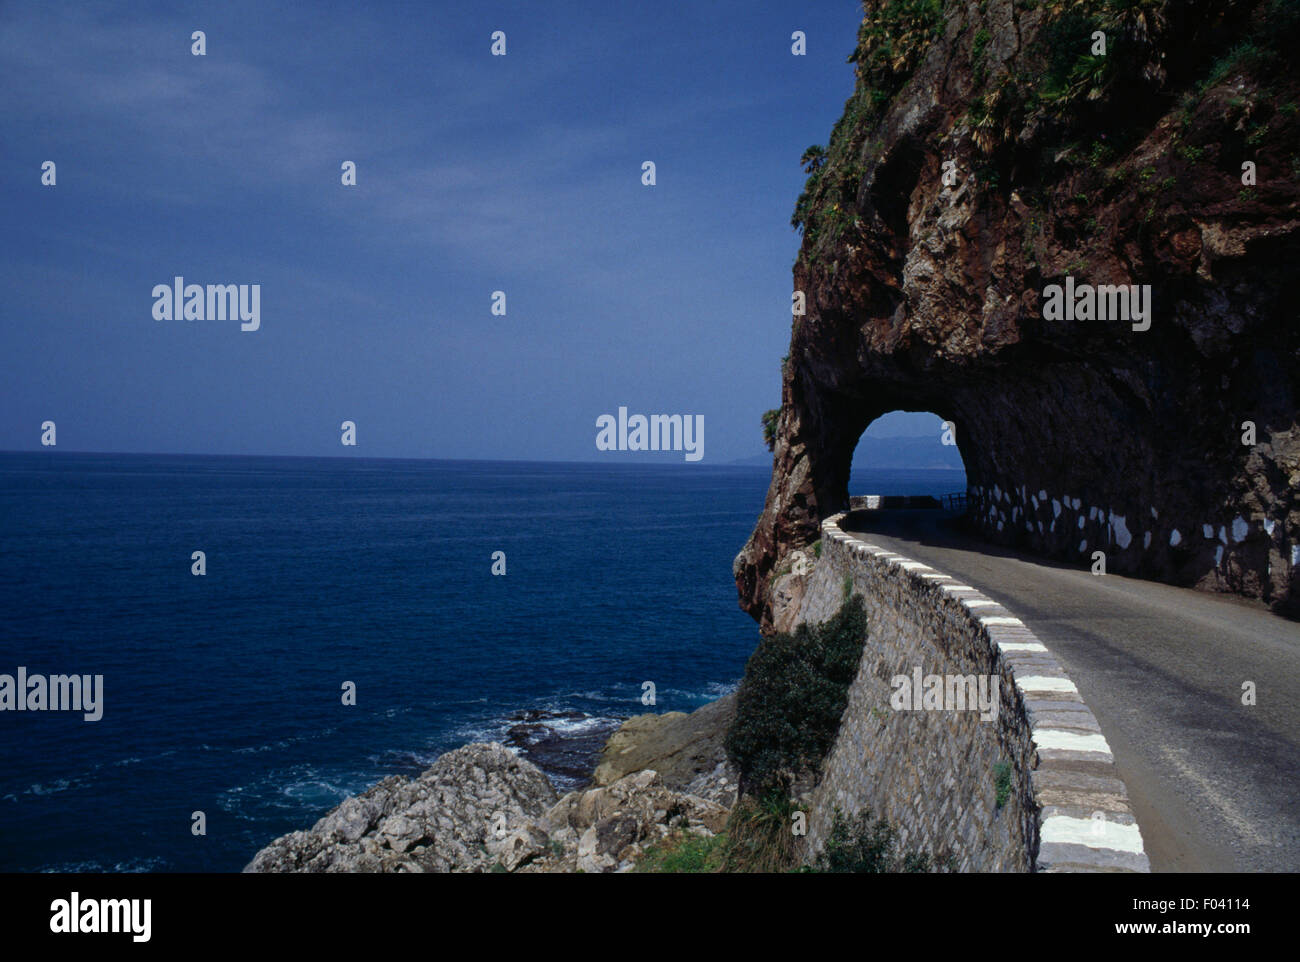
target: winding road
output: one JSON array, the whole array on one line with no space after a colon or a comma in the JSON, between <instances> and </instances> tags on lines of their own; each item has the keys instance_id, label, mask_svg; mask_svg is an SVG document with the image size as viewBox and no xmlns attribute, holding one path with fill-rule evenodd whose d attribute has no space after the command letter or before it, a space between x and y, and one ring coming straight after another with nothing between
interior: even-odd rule
<instances>
[{"instance_id":1,"label":"winding road","mask_svg":"<svg viewBox=\"0 0 1300 962\"><path fill-rule=\"evenodd\" d=\"M1141 829L1153 872L1247 872L1300 870L1300 624L1272 614L1257 603L1111 574L1096 576L1087 569L995 547L956 529L951 516L935 509L854 512L840 524L879 546L924 563L978 588L1019 616L1060 660L1102 726ZM1255 682L1257 704L1242 705L1242 685Z\"/></svg>"}]
</instances>

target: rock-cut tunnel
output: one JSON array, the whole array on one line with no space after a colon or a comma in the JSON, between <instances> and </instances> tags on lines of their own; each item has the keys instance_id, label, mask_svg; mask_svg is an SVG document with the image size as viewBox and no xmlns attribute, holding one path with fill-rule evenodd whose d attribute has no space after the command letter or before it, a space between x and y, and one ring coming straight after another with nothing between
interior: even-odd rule
<instances>
[{"instance_id":1,"label":"rock-cut tunnel","mask_svg":"<svg viewBox=\"0 0 1300 962\"><path fill-rule=\"evenodd\" d=\"M1111 572L1260 598L1282 612L1295 612L1300 595L1300 505L1296 500L1300 447L1285 377L1279 378L1274 354L1256 351L1206 358L1188 350L1187 332L1175 327L1127 336L1149 339L1149 350L1136 355L1125 339L1101 332L1073 332L1069 340L1031 327L990 340L990 324L947 326L867 317L828 307L796 327L784 381L773 474L763 514L734 566L742 607L770 625L769 575L789 552L817 539L820 520L847 506L855 447L870 423L891 410L927 411L952 424L967 477L970 523L988 541L1086 567L1101 550ZM1222 384L1223 391L1204 391L1184 386ZM1245 420L1253 421L1253 439L1244 435Z\"/></svg>"},{"instance_id":2,"label":"rock-cut tunnel","mask_svg":"<svg viewBox=\"0 0 1300 962\"><path fill-rule=\"evenodd\" d=\"M1260 45L1288 51L1300 19L1270 20L1262 3L1228 17L1212 3L1166 20L1135 9L1116 14L1131 53L1108 60L1117 76L1061 112L1034 95L1034 79L1055 68L1054 14L950 3L932 30L887 19L880 5L869 5L856 52L856 88L826 147L809 153L809 177L793 218L804 235L793 273L794 317L776 436L774 470L763 514L733 567L743 608L769 622L769 577L790 551L816 539L819 521L845 507L854 445L872 420L891 410L926 410L954 423L968 476L972 519L988 540L1080 565L1101 549L1111 572L1254 597L1287 614L1300 610L1300 335L1290 281L1300 250L1300 183L1283 173L1247 186L1242 165L1284 172L1300 129L1281 115L1250 137L1249 113L1290 95L1296 79L1281 57L1238 61L1227 74L1205 72L1247 29ZM1062 314L1058 288L1085 296ZM973 36L987 39L977 70Z\"/></svg>"}]
</instances>

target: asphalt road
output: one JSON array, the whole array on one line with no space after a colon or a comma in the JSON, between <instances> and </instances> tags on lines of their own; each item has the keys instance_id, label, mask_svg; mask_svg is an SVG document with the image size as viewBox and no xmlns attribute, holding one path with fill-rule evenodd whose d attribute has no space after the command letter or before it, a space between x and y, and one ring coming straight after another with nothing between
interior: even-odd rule
<instances>
[{"instance_id":1,"label":"asphalt road","mask_svg":"<svg viewBox=\"0 0 1300 962\"><path fill-rule=\"evenodd\" d=\"M897 510L854 515L842 528L863 533L871 543L925 563L979 589L1021 618L1060 660L1098 720L1126 784L1153 871L1300 871L1300 623L1275 616L1254 602L1115 575L1093 576L1088 567L1075 567L1001 549L953 529L936 510ZM1242 684L1255 682L1257 704L1242 705Z\"/></svg>"}]
</instances>

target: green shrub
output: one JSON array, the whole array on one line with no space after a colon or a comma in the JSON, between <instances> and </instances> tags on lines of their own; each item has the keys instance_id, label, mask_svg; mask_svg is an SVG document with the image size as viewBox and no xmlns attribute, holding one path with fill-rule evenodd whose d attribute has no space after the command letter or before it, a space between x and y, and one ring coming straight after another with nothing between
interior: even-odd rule
<instances>
[{"instance_id":1,"label":"green shrub","mask_svg":"<svg viewBox=\"0 0 1300 962\"><path fill-rule=\"evenodd\" d=\"M773 451L777 437L779 419L781 408L767 410L762 416L762 423L764 442L769 452Z\"/></svg>"},{"instance_id":2,"label":"green shrub","mask_svg":"<svg viewBox=\"0 0 1300 962\"><path fill-rule=\"evenodd\" d=\"M707 838L679 829L661 840L649 845L637 861L637 871L655 873L767 873L796 871L800 868L795 836L792 830L792 815L797 809L790 799L774 795L760 802L746 797L738 801L721 833Z\"/></svg>"},{"instance_id":3,"label":"green shrub","mask_svg":"<svg viewBox=\"0 0 1300 962\"><path fill-rule=\"evenodd\" d=\"M786 797L775 793L760 801L747 798L740 799L729 817L725 830L726 838L723 870L728 872L749 873L791 872L800 867L795 837L792 828L792 815L796 810L795 802Z\"/></svg>"},{"instance_id":4,"label":"green shrub","mask_svg":"<svg viewBox=\"0 0 1300 962\"><path fill-rule=\"evenodd\" d=\"M1045 57L1046 67L1040 82L1043 99L1054 102L1066 100L1077 93L1077 84L1091 79L1096 66L1094 61L1103 60L1090 54L1092 33L1099 27L1096 18L1084 10L1072 9L1059 16L1048 19L1036 39Z\"/></svg>"},{"instance_id":5,"label":"green shrub","mask_svg":"<svg viewBox=\"0 0 1300 962\"><path fill-rule=\"evenodd\" d=\"M684 831L677 831L649 846L637 861L637 871L651 873L716 873L724 870L727 841L725 834L705 837Z\"/></svg>"},{"instance_id":6,"label":"green shrub","mask_svg":"<svg viewBox=\"0 0 1300 962\"><path fill-rule=\"evenodd\" d=\"M973 77L977 84L982 83L985 73L985 67L984 60L990 37L989 31L982 27L974 34L972 50Z\"/></svg>"},{"instance_id":7,"label":"green shrub","mask_svg":"<svg viewBox=\"0 0 1300 962\"><path fill-rule=\"evenodd\" d=\"M885 818L874 819L866 811L850 821L836 808L832 827L820 857L814 865L801 865L796 837L792 830L792 814L799 809L792 800L775 794L761 802L742 797L733 810L723 831L712 837L703 837L680 829L649 845L637 860L636 871L647 873L918 873L955 870L954 858L936 859L925 852L899 852L896 832Z\"/></svg>"},{"instance_id":8,"label":"green shrub","mask_svg":"<svg viewBox=\"0 0 1300 962\"><path fill-rule=\"evenodd\" d=\"M893 96L911 74L930 44L940 34L943 23L943 0L888 0L866 8L864 19L859 29L858 45L847 60L858 65L859 77L872 87L887 90L885 101Z\"/></svg>"},{"instance_id":9,"label":"green shrub","mask_svg":"<svg viewBox=\"0 0 1300 962\"><path fill-rule=\"evenodd\" d=\"M787 797L789 786L796 776L816 771L833 744L848 697L848 688L856 674L867 630L866 611L860 596L854 596L826 623L813 627L802 623L794 633L778 633L763 639L749 660L737 696L736 716L725 740L727 755L739 771L741 792L762 798Z\"/></svg>"},{"instance_id":10,"label":"green shrub","mask_svg":"<svg viewBox=\"0 0 1300 962\"><path fill-rule=\"evenodd\" d=\"M815 869L820 872L837 873L922 873L938 868L952 868L951 860L938 864L928 853L902 853L898 851L896 832L885 818L873 819L869 812L862 812L854 820L847 820L838 809L834 812L832 828Z\"/></svg>"},{"instance_id":11,"label":"green shrub","mask_svg":"<svg viewBox=\"0 0 1300 962\"><path fill-rule=\"evenodd\" d=\"M995 764L993 771L996 796L996 808L1000 810L1005 805L1009 798L1011 789L1011 767L1008 762L1004 761Z\"/></svg>"},{"instance_id":12,"label":"green shrub","mask_svg":"<svg viewBox=\"0 0 1300 962\"><path fill-rule=\"evenodd\" d=\"M1197 93L1202 94L1221 83L1237 70L1248 70L1256 74L1273 74L1286 75L1292 70L1291 59L1295 47L1300 41L1300 4L1293 0L1272 0L1263 17L1259 18L1240 41L1225 54L1214 60L1207 74L1197 86Z\"/></svg>"},{"instance_id":13,"label":"green shrub","mask_svg":"<svg viewBox=\"0 0 1300 962\"><path fill-rule=\"evenodd\" d=\"M1111 146L1100 141L1096 141L1091 147L1089 153L1089 163L1091 167L1096 168L1106 165L1114 158L1115 152Z\"/></svg>"}]
</instances>

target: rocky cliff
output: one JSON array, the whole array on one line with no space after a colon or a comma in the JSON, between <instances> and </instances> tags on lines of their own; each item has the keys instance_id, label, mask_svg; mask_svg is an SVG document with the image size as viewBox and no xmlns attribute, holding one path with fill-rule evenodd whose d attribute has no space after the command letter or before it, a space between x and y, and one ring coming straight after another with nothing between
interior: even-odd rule
<instances>
[{"instance_id":1,"label":"rocky cliff","mask_svg":"<svg viewBox=\"0 0 1300 962\"><path fill-rule=\"evenodd\" d=\"M771 584L790 551L816 539L818 521L847 505L849 471L857 439L876 417L895 409L932 411L952 422L971 486L973 520L989 539L1086 565L1100 549L1110 571L1254 596L1286 611L1300 607L1300 331L1286 286L1300 246L1300 79L1290 59L1300 40L1298 0L1076 0L1072 2L868 0L855 51L857 85L827 144L804 154L810 178L793 217L803 236L792 285L806 297L806 313L794 315L767 504L734 569L742 607L771 627ZM1051 286L1127 288L1149 297L1147 322L1121 316L1119 290L1087 316L1066 320L1043 308Z\"/></svg>"}]
</instances>

